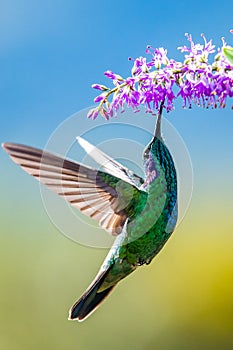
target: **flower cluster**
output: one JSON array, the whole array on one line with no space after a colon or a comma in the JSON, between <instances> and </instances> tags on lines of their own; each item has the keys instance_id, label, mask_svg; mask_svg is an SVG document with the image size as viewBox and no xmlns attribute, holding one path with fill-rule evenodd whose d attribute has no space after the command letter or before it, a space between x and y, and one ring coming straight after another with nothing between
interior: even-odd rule
<instances>
[{"instance_id":1,"label":"flower cluster","mask_svg":"<svg viewBox=\"0 0 233 350\"><path fill-rule=\"evenodd\" d=\"M184 46L177 48L185 54L183 63L167 57L167 51L163 48L154 48L148 46L146 52L150 57L150 61L144 57L140 57L134 60L130 77L125 78L110 71L105 71L105 76L112 80L113 84L113 88L109 88L103 85L95 84L92 87L101 91L100 95L96 97L94 101L98 102L98 106L89 112L88 117L95 119L99 114L108 119L112 116L119 110L123 112L125 106L132 107L136 113L140 105L144 105L147 112L156 114L160 110L161 106L168 112L174 109L174 100L181 97L183 101L183 107L190 107L193 103L206 108L210 107L214 108L218 107L222 108L225 107L227 97L233 97L233 67L230 61L225 57L223 49L227 47L223 39L223 46L214 57L211 64L208 57L215 52L215 46L202 35L203 39L203 44L195 44L192 39L191 35L186 34L187 38L189 42L189 46ZM108 101L111 95L113 100Z\"/></svg>"}]
</instances>

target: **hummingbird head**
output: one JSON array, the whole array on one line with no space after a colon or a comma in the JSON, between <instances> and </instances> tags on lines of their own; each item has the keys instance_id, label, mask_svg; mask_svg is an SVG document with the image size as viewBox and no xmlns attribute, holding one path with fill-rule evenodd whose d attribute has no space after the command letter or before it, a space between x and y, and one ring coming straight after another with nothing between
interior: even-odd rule
<instances>
[{"instance_id":1,"label":"hummingbird head","mask_svg":"<svg viewBox=\"0 0 233 350\"><path fill-rule=\"evenodd\" d=\"M155 131L152 139L144 151L143 156L144 160L144 164L146 179L143 185L145 187L153 183L154 180L159 177L164 180L163 182L166 189L172 192L174 188L173 184L176 183L176 172L175 167L172 156L165 144L161 134L161 124L162 104L161 109L156 122Z\"/></svg>"},{"instance_id":2,"label":"hummingbird head","mask_svg":"<svg viewBox=\"0 0 233 350\"><path fill-rule=\"evenodd\" d=\"M161 144L163 144L163 142L161 134L161 114L159 114L157 120L153 137L151 141L145 149L143 154L145 171L146 177L147 175L145 184L147 185L153 182L153 180L159 176L158 163L160 163Z\"/></svg>"},{"instance_id":3,"label":"hummingbird head","mask_svg":"<svg viewBox=\"0 0 233 350\"><path fill-rule=\"evenodd\" d=\"M161 130L161 114L159 114L157 118L155 129L155 131L153 137L151 141L148 145L144 151L143 156L144 162L147 162L152 156L155 153L154 150L156 144L161 142L162 141Z\"/></svg>"}]
</instances>

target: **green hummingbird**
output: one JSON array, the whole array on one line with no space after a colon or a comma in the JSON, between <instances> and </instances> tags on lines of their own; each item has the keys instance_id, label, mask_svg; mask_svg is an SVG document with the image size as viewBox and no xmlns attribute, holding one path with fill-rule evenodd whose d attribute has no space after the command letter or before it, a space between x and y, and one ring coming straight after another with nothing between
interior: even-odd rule
<instances>
[{"instance_id":1,"label":"green hummingbird","mask_svg":"<svg viewBox=\"0 0 233 350\"><path fill-rule=\"evenodd\" d=\"M174 162L161 134L161 113L157 119L155 131L152 139L143 154L145 173L145 180L101 151L79 136L77 141L98 163L102 164L103 170L98 170L45 151L27 146L11 143L3 143L3 148L9 154L13 161L20 165L24 170L61 196L80 211L99 222L100 226L116 237L115 241L96 277L84 293L69 311L69 319L83 321L94 311L120 281L134 271L143 264L149 264L162 248L174 230L177 219L177 177Z\"/></svg>"}]
</instances>

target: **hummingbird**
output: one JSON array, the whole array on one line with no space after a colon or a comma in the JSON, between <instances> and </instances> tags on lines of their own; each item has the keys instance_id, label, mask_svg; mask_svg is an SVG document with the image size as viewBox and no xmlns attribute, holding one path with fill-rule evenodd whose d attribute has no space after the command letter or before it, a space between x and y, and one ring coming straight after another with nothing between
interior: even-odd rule
<instances>
[{"instance_id":1,"label":"hummingbird","mask_svg":"<svg viewBox=\"0 0 233 350\"><path fill-rule=\"evenodd\" d=\"M155 130L151 141L145 149L143 155L144 172L146 176L142 178L126 167L110 157L81 137L77 138L78 142L91 157L102 166L101 171L52 153L28 146L12 143L4 143L2 146L15 163L19 165L27 172L82 212L98 222L103 229L116 237L114 243L102 265L96 277L84 293L69 311L69 320L83 321L96 309L120 281L144 264L149 264L162 248L174 230L177 222L177 178L175 166L172 156L166 145L161 133L161 112L157 118Z\"/></svg>"}]
</instances>

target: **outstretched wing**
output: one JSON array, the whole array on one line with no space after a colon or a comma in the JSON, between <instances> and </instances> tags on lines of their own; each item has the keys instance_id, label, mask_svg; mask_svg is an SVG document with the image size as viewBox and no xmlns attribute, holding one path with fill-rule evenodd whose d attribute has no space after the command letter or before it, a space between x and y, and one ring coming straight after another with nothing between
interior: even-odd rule
<instances>
[{"instance_id":1,"label":"outstretched wing","mask_svg":"<svg viewBox=\"0 0 233 350\"><path fill-rule=\"evenodd\" d=\"M106 172L123 180L138 188L144 183L144 179L143 179L132 171L115 160L93 145L86 140L79 136L76 138L78 142L83 148L89 156L93 158Z\"/></svg>"},{"instance_id":2,"label":"outstretched wing","mask_svg":"<svg viewBox=\"0 0 233 350\"><path fill-rule=\"evenodd\" d=\"M100 226L113 235L120 234L127 218L133 214L134 201L140 194L140 190L131 184L113 175L100 171L91 168L42 150L31 147L18 144L6 143L2 145L4 149L10 156L14 162L18 164L28 173L44 184L53 191L62 196L73 206L79 209L80 211L99 222Z\"/></svg>"}]
</instances>

